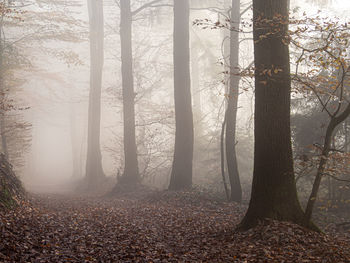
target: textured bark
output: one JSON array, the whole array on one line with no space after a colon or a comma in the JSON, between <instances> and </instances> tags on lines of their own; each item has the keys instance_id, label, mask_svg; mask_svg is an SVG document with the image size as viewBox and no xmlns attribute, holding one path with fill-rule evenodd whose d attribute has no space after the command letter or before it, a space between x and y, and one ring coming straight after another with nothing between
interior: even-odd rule
<instances>
[{"instance_id":1,"label":"textured bark","mask_svg":"<svg viewBox=\"0 0 350 263\"><path fill-rule=\"evenodd\" d=\"M242 191L239 174L236 152L236 125L238 105L239 87L240 78L239 75L239 31L238 33L240 22L240 0L232 0L231 18L230 27L231 25L230 38L230 54L229 58L230 66L230 73L227 105L226 116L226 131L225 142L226 156L230 185L231 187L230 200L241 203L242 199Z\"/></svg>"},{"instance_id":2,"label":"textured bark","mask_svg":"<svg viewBox=\"0 0 350 263\"><path fill-rule=\"evenodd\" d=\"M268 21L281 15L284 19L288 19L288 0L253 0L254 39L255 79L255 140L254 169L251 199L248 210L240 226L243 230L254 226L261 220L268 218L289 221L300 224L304 224L303 220L304 214L298 201L293 168L290 123L290 98L291 86L289 56L289 48L283 41L288 27L287 23L277 23L276 28L272 28L268 25ZM272 69L271 75L265 71L275 68L283 70L275 74Z\"/></svg>"},{"instance_id":3,"label":"textured bark","mask_svg":"<svg viewBox=\"0 0 350 263\"><path fill-rule=\"evenodd\" d=\"M4 13L2 13L0 19L0 100L1 108L5 107L4 106L5 101L4 88L4 58L3 60L4 52L4 48L3 27L3 23ZM1 144L1 148L7 160L9 158L8 151L7 140L5 132L5 112L3 109L0 113L0 128Z\"/></svg>"},{"instance_id":4,"label":"textured bark","mask_svg":"<svg viewBox=\"0 0 350 263\"><path fill-rule=\"evenodd\" d=\"M104 39L103 22L103 0L88 0L88 6L90 29L90 90L89 99L88 122L87 158L86 167L86 176L91 187L98 180L104 177L104 174L102 166L102 159L100 147L100 123L101 101L102 72L104 59L103 52Z\"/></svg>"},{"instance_id":5,"label":"textured bark","mask_svg":"<svg viewBox=\"0 0 350 263\"><path fill-rule=\"evenodd\" d=\"M193 120L191 102L191 91L189 43L189 0L174 0L174 89L175 111L176 128L175 137L175 145L174 156L171 175L169 189L174 190L178 190L190 187L192 186L192 172L193 150Z\"/></svg>"},{"instance_id":6,"label":"textured bark","mask_svg":"<svg viewBox=\"0 0 350 263\"><path fill-rule=\"evenodd\" d=\"M131 11L130 0L121 0L120 3L121 20L120 27L121 51L122 84L123 104L124 132L124 151L125 165L123 174L120 182L125 183L136 183L140 181L140 178L138 165L137 152L135 128L135 96L133 78L132 51L132 15Z\"/></svg>"}]
</instances>

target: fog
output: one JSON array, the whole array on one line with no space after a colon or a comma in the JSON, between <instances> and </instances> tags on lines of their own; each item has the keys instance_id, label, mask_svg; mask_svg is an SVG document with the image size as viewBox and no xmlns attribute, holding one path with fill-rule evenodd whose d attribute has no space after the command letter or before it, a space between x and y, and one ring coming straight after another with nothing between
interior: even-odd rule
<instances>
[{"instance_id":1,"label":"fog","mask_svg":"<svg viewBox=\"0 0 350 263\"><path fill-rule=\"evenodd\" d=\"M11 1L21 7L20 19L10 17L4 30L11 41L15 42L19 54L26 58L12 71L17 81L15 90L8 97L13 99L15 104L22 109L17 112L30 127L25 135L28 139L24 145L14 145L21 154L10 153L9 157L27 189L35 191L55 191L65 189L84 179L86 171L90 82L90 33L87 0L68 1L33 1ZM150 1L132 0L131 10L143 9L132 16L132 52L137 154L139 172L143 183L163 189L168 188L172 167L175 133L173 45L173 12L172 1L165 0L148 7ZM220 134L225 112L227 92L226 84L229 74L224 74L228 69L225 47L229 33L228 29L213 26L193 25L194 20L225 23L225 15L230 1L193 1L191 1L189 34L192 105L194 132L193 184L223 190L220 166ZM117 177L122 175L125 167L124 154L122 72L121 66L120 11L119 1L105 0L103 4L104 62L102 75L100 142L103 172L113 182L117 182ZM254 91L252 78L244 76L240 79L236 132L238 166L242 184L248 190L252 177L253 155L253 106ZM252 15L249 1L241 1L241 11L246 10L241 18L242 31L239 35L239 69L249 69L253 60L253 46L251 30L248 30ZM292 8L298 7L300 12L316 13L319 8L323 14L345 18L350 8L350 3L345 0L336 0L327 5L294 0L291 4ZM13 132L8 134L20 142ZM97 19L95 13L91 19Z\"/></svg>"}]
</instances>

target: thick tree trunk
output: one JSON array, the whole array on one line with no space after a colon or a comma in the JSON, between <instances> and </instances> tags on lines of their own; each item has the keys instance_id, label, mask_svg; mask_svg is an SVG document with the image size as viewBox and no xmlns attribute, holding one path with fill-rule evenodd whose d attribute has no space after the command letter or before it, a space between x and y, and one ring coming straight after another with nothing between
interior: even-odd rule
<instances>
[{"instance_id":1,"label":"thick tree trunk","mask_svg":"<svg viewBox=\"0 0 350 263\"><path fill-rule=\"evenodd\" d=\"M290 123L290 98L291 86L289 56L289 49L284 40L288 27L287 23L288 15L288 0L271 0L265 1L253 0L255 75L255 140L254 169L251 199L248 210L240 226L243 230L254 226L261 220L269 218L294 222L303 225L304 214L298 201L293 168ZM283 21L279 23L274 23L274 27L268 22L275 18L277 21L281 15Z\"/></svg>"},{"instance_id":2,"label":"thick tree trunk","mask_svg":"<svg viewBox=\"0 0 350 263\"><path fill-rule=\"evenodd\" d=\"M125 183L133 184L139 182L140 178L138 165L137 152L135 128L135 96L133 78L132 55L132 16L130 4L130 0L121 0L120 3L121 21L120 28L121 50L122 83L123 103L124 133L124 151L125 163L124 172L120 182Z\"/></svg>"},{"instance_id":3,"label":"thick tree trunk","mask_svg":"<svg viewBox=\"0 0 350 263\"><path fill-rule=\"evenodd\" d=\"M175 141L175 146L173 163L169 189L174 190L178 190L191 187L192 185L192 172L193 150L193 121L191 101L190 59L189 40L189 0L174 0L174 89L175 111L176 126Z\"/></svg>"},{"instance_id":4,"label":"thick tree trunk","mask_svg":"<svg viewBox=\"0 0 350 263\"><path fill-rule=\"evenodd\" d=\"M236 125L238 105L239 87L240 78L239 75L239 36L240 14L240 0L232 0L231 18L230 45L230 70L229 87L227 104L226 117L227 122L226 125L226 134L225 139L226 157L229 177L231 188L231 192L230 197L231 201L239 202L240 203L242 199L242 191L239 174L236 152Z\"/></svg>"},{"instance_id":5,"label":"thick tree trunk","mask_svg":"<svg viewBox=\"0 0 350 263\"><path fill-rule=\"evenodd\" d=\"M102 165L102 159L100 147L100 123L101 101L101 94L102 76L103 62L104 58L103 53L104 33L103 28L103 0L88 0L88 7L90 27L90 89L89 100L88 123L87 159L86 166L86 176L91 187L98 180L104 176Z\"/></svg>"}]
</instances>

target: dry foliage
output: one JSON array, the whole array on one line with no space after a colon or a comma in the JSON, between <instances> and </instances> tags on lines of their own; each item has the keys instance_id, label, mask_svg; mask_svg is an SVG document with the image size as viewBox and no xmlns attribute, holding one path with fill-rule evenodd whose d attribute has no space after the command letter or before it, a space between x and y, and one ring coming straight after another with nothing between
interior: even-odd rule
<instances>
[{"instance_id":1,"label":"dry foliage","mask_svg":"<svg viewBox=\"0 0 350 263\"><path fill-rule=\"evenodd\" d=\"M49 196L35 196L31 204L6 214L1 214L0 227L0 262L6 262L350 262L350 239L343 237L336 237L311 232L298 226L289 223L268 221L247 232L236 232L235 228L246 207L211 199L197 192L149 192L145 194L138 192L134 199L120 194L118 198L98 199L77 197Z\"/></svg>"}]
</instances>

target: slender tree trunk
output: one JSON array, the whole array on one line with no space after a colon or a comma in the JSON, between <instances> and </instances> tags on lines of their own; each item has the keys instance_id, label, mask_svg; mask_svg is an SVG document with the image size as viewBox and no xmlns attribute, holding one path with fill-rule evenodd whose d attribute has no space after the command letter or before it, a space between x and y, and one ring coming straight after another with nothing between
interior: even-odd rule
<instances>
[{"instance_id":1,"label":"slender tree trunk","mask_svg":"<svg viewBox=\"0 0 350 263\"><path fill-rule=\"evenodd\" d=\"M121 49L122 77L123 107L124 129L124 151L125 163L124 172L120 182L125 183L129 183L133 184L139 182L140 178L138 165L137 152L135 128L135 96L133 78L132 53L132 15L131 11L130 0L121 0L120 3L121 20L120 29Z\"/></svg>"},{"instance_id":2,"label":"slender tree trunk","mask_svg":"<svg viewBox=\"0 0 350 263\"><path fill-rule=\"evenodd\" d=\"M318 192L322 179L327 163L329 155L334 130L337 126L331 121L327 128L324 145L323 148L317 172L311 193L305 211L305 221L307 222L311 220L312 213L314 205L316 201Z\"/></svg>"},{"instance_id":3,"label":"slender tree trunk","mask_svg":"<svg viewBox=\"0 0 350 263\"><path fill-rule=\"evenodd\" d=\"M100 147L100 125L101 103L101 95L102 75L103 63L104 59L103 52L104 37L103 24L103 0L88 0L88 7L90 27L90 89L89 100L88 123L87 159L86 166L86 176L91 186L98 180L104 176L102 165L102 159Z\"/></svg>"},{"instance_id":4,"label":"slender tree trunk","mask_svg":"<svg viewBox=\"0 0 350 263\"><path fill-rule=\"evenodd\" d=\"M331 150L331 144L333 136L334 130L335 132L336 127L348 118L350 114L350 104L348 104L344 110L337 116L333 116L328 124L324 143L320 161L315 179L310 197L309 198L305 212L305 222L309 222L312 216L313 208L315 204L320 186L328 160L329 154Z\"/></svg>"},{"instance_id":5,"label":"slender tree trunk","mask_svg":"<svg viewBox=\"0 0 350 263\"><path fill-rule=\"evenodd\" d=\"M174 89L175 111L176 127L174 156L170 181L169 189L174 190L178 190L191 187L192 185L192 172L193 150L193 121L191 97L190 62L189 37L189 0L174 0Z\"/></svg>"},{"instance_id":6,"label":"slender tree trunk","mask_svg":"<svg viewBox=\"0 0 350 263\"><path fill-rule=\"evenodd\" d=\"M288 0L271 0L265 1L253 0L254 44L255 74L255 141L254 168L251 199L248 210L240 226L243 229L251 228L261 220L268 218L279 220L291 221L300 224L304 224L304 214L298 201L294 175L291 141L290 120L290 99L291 85L289 55L289 49L284 40L288 27L287 23L288 19ZM274 27L268 22L275 18L277 20L282 17L283 23L274 23ZM282 70L275 73L276 68Z\"/></svg>"},{"instance_id":7,"label":"slender tree trunk","mask_svg":"<svg viewBox=\"0 0 350 263\"><path fill-rule=\"evenodd\" d=\"M236 125L238 105L239 87L240 78L239 75L239 36L240 14L240 0L232 0L231 18L230 45L230 73L228 97L226 114L227 116L225 143L227 164L231 189L230 200L241 203L242 199L242 191L239 174L236 152Z\"/></svg>"},{"instance_id":8,"label":"slender tree trunk","mask_svg":"<svg viewBox=\"0 0 350 263\"><path fill-rule=\"evenodd\" d=\"M227 200L230 201L230 196L227 185L226 181L225 172L225 162L224 137L226 125L227 119L227 115L225 111L225 115L224 120L222 124L220 140L220 146L221 172L222 177L224 186L224 188Z\"/></svg>"},{"instance_id":9,"label":"slender tree trunk","mask_svg":"<svg viewBox=\"0 0 350 263\"><path fill-rule=\"evenodd\" d=\"M191 52L191 78L192 82L193 100L193 112L195 127L194 126L195 133L197 138L200 138L202 134L203 128L201 124L202 113L201 106L201 94L199 82L199 59L200 59L198 50L198 46L194 45L192 45Z\"/></svg>"},{"instance_id":10,"label":"slender tree trunk","mask_svg":"<svg viewBox=\"0 0 350 263\"><path fill-rule=\"evenodd\" d=\"M81 176L80 152L80 148L81 148L77 137L76 126L76 118L75 105L70 105L70 132L71 142L72 162L72 178L80 178Z\"/></svg>"}]
</instances>

